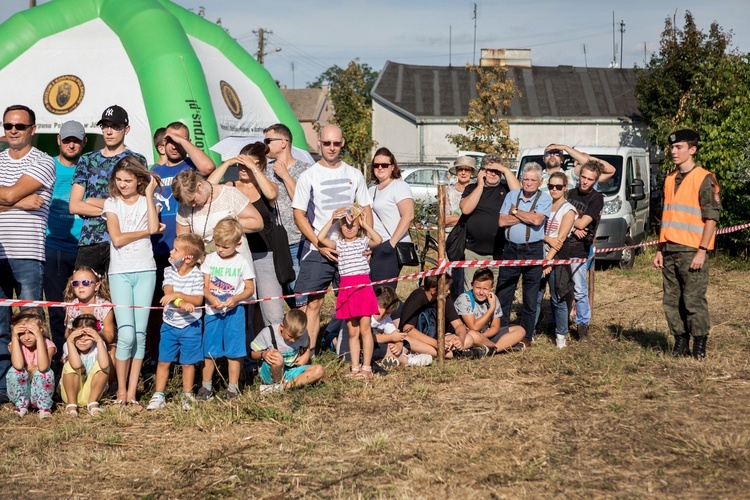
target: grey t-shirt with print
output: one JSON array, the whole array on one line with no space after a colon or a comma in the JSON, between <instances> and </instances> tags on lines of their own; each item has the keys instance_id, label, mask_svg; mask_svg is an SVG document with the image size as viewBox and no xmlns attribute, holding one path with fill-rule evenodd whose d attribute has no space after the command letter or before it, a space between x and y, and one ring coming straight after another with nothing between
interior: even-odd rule
<instances>
[{"instance_id":1,"label":"grey t-shirt with print","mask_svg":"<svg viewBox=\"0 0 750 500\"><path fill-rule=\"evenodd\" d=\"M297 243L303 239L302 235L294 221L292 205L292 198L287 191L283 181L276 173L272 171L271 180L278 185L278 194L276 202L278 206L281 223L286 229L290 245ZM298 160L287 170L296 184L302 172L309 168L311 164Z\"/></svg>"}]
</instances>

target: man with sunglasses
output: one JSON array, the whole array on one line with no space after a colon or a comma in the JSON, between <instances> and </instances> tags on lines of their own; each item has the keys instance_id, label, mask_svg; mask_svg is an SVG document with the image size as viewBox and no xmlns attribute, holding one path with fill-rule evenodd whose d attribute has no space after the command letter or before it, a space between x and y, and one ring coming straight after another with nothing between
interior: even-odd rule
<instances>
[{"instance_id":1,"label":"man with sunglasses","mask_svg":"<svg viewBox=\"0 0 750 500\"><path fill-rule=\"evenodd\" d=\"M368 224L372 224L373 218L371 208L372 203L362 172L341 160L341 151L345 143L341 130L335 125L327 125L321 129L318 140L321 147L322 159L301 174L297 182L292 204L295 223L306 240L303 247L300 269L295 288L296 294L324 290L333 282L337 272L337 252L319 244L317 235L331 218L334 211L339 208L345 208L356 202L363 208ZM320 312L325 293L309 295L305 309L311 349L315 349L319 334ZM335 238L336 229L332 228L330 236Z\"/></svg>"},{"instance_id":2,"label":"man with sunglasses","mask_svg":"<svg viewBox=\"0 0 750 500\"><path fill-rule=\"evenodd\" d=\"M574 168L563 171L568 179L568 189L571 190L575 188L578 183L581 170L583 165L590 160L596 160L600 162L602 170L598 183L605 183L616 173L616 169L610 163L568 146L560 144L550 144L545 148L544 157L545 169L542 174L542 185L541 190L546 191L549 179L552 173L562 170L562 166L564 162L564 153L574 160Z\"/></svg>"},{"instance_id":3,"label":"man with sunglasses","mask_svg":"<svg viewBox=\"0 0 750 500\"><path fill-rule=\"evenodd\" d=\"M59 155L54 158L56 177L51 200L46 236L46 259L44 267L44 294L47 301L62 301L64 297L64 290L70 277L74 272L78 249L78 243L83 222L81 218L70 214L68 206L75 167L82 154L87 142L86 132L82 124L73 120L64 122L57 137ZM61 308L48 308L52 339L56 346L55 361L60 361L65 343L65 310Z\"/></svg>"},{"instance_id":4,"label":"man with sunglasses","mask_svg":"<svg viewBox=\"0 0 750 500\"><path fill-rule=\"evenodd\" d=\"M511 260L544 259L544 225L551 212L552 200L549 194L540 190L542 179L542 168L536 161L525 164L522 173L522 187L507 194L499 215L498 224L504 230L507 241L501 258ZM519 323L525 331L524 344L529 345L533 340L536 317L537 301L543 270L540 264L530 266L504 266L500 268L496 294L500 301L502 309L501 326L508 327L511 309L518 281L522 279L523 301L522 313Z\"/></svg>"},{"instance_id":5,"label":"man with sunglasses","mask_svg":"<svg viewBox=\"0 0 750 500\"><path fill-rule=\"evenodd\" d=\"M281 222L286 229L295 275L299 276L299 260L305 239L294 222L294 217L292 205L297 182L301 174L312 165L301 160L294 158L292 154L292 144L293 138L291 130L285 124L277 123L266 128L264 142L268 147L269 151L267 157L274 160L272 165L273 173L269 178L279 186L276 202ZM294 301L290 301L290 307L301 306L307 302L305 298L301 297ZM294 288L296 281L285 285L284 294L290 293Z\"/></svg>"},{"instance_id":6,"label":"man with sunglasses","mask_svg":"<svg viewBox=\"0 0 750 500\"><path fill-rule=\"evenodd\" d=\"M36 131L35 114L28 106L14 105L6 109L3 116L3 126L9 148L0 153L0 299L12 298L14 291L18 299L40 300L42 296L43 265L45 260L45 234L55 177L55 164L50 156L32 146L32 139ZM8 346L10 342L10 307L0 307L0 400L6 400L6 373L11 364Z\"/></svg>"},{"instance_id":7,"label":"man with sunglasses","mask_svg":"<svg viewBox=\"0 0 750 500\"><path fill-rule=\"evenodd\" d=\"M464 190L460 204L462 215L460 220L466 222L467 238L465 254L465 260L490 260L500 258L504 241L502 232L498 226L498 215L509 190L520 189L520 183L511 170L504 165L502 156L493 153L486 155L482 158L481 169L477 175L477 184L469 184ZM464 276L464 286L467 291L471 289L474 274L477 268L466 268ZM498 268L492 268L495 282L498 278Z\"/></svg>"},{"instance_id":8,"label":"man with sunglasses","mask_svg":"<svg viewBox=\"0 0 750 500\"><path fill-rule=\"evenodd\" d=\"M83 220L76 267L89 266L101 275L108 271L109 263L110 237L107 230L106 221L102 216L103 203L109 196L109 178L117 162L126 156L136 156L146 166L145 157L130 150L125 147L125 137L130 132L128 112L116 104L105 109L100 120L97 124L101 128L104 145L102 149L82 155L76 167L71 190L69 206L70 213L80 216Z\"/></svg>"}]
</instances>

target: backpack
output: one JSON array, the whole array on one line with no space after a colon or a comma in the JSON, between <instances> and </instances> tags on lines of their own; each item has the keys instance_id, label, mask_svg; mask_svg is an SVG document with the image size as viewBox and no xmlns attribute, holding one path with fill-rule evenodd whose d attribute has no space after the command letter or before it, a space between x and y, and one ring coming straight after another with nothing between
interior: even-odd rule
<instances>
[{"instance_id":1,"label":"backpack","mask_svg":"<svg viewBox=\"0 0 750 500\"><path fill-rule=\"evenodd\" d=\"M419 331L432 338L437 338L437 310L433 307L429 307L419 313L417 320L416 329Z\"/></svg>"}]
</instances>

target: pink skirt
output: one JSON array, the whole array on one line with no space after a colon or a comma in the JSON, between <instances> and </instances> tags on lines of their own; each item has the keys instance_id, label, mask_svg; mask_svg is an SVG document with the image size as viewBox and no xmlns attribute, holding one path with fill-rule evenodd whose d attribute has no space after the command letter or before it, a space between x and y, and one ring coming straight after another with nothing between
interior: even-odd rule
<instances>
[{"instance_id":1,"label":"pink skirt","mask_svg":"<svg viewBox=\"0 0 750 500\"><path fill-rule=\"evenodd\" d=\"M341 319L349 319L358 317L375 315L379 313L378 305L376 297L372 287L369 286L365 287L339 290L336 305L336 318ZM353 275L351 276L341 276L340 281L340 287L370 283L371 281L368 275Z\"/></svg>"}]
</instances>

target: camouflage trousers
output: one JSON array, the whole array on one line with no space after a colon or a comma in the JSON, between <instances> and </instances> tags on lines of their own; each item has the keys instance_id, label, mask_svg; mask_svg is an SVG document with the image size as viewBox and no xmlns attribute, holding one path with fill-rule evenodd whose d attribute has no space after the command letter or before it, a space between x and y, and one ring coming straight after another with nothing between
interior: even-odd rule
<instances>
[{"instance_id":1,"label":"camouflage trousers","mask_svg":"<svg viewBox=\"0 0 750 500\"><path fill-rule=\"evenodd\" d=\"M706 296L709 277L709 262L707 257L700 271L690 270L690 266L695 253L690 251L663 252L663 307L671 334L675 336L690 335L696 337L708 335L710 329L709 314Z\"/></svg>"}]
</instances>

